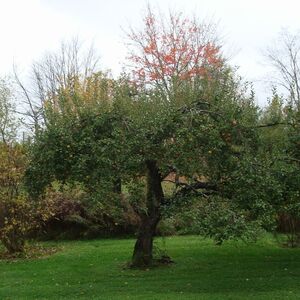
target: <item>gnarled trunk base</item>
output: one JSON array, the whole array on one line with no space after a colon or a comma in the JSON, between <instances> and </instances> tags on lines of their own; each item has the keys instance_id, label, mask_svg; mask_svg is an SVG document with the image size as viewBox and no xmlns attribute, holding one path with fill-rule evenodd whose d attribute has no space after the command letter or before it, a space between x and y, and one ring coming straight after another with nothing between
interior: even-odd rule
<instances>
[{"instance_id":1,"label":"gnarled trunk base","mask_svg":"<svg viewBox=\"0 0 300 300\"><path fill-rule=\"evenodd\" d=\"M140 227L132 258L132 262L131 266L134 267L146 267L151 265L153 261L153 239L155 234L156 226L159 220L159 218L154 219L156 220L151 220L148 218L143 220L142 219L142 223Z\"/></svg>"}]
</instances>

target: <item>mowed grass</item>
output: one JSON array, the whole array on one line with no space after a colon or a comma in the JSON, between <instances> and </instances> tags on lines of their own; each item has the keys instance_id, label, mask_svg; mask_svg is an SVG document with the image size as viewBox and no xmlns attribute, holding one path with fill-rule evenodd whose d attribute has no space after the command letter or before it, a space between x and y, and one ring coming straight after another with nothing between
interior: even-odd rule
<instances>
[{"instance_id":1,"label":"mowed grass","mask_svg":"<svg viewBox=\"0 0 300 300\"><path fill-rule=\"evenodd\" d=\"M172 265L159 267L149 270L135 270L123 269L124 265L130 258L134 243L133 239L119 239L67 242L62 242L55 244L62 249L51 256L33 260L0 261L0 299L173 299L300 299L300 249L293 249L281 248L269 237L255 244L246 245L240 242L228 242L221 246L216 246L209 240L204 240L195 236L185 236L183 237L166 237L166 248L176 263ZM162 238L158 238L156 244L163 246ZM53 246L53 243L43 244Z\"/></svg>"}]
</instances>

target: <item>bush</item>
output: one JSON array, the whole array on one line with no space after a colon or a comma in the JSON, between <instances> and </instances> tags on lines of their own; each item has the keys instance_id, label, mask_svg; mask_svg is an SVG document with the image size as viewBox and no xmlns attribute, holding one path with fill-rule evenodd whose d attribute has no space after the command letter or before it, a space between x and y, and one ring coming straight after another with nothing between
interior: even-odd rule
<instances>
[{"instance_id":1,"label":"bush","mask_svg":"<svg viewBox=\"0 0 300 300\"><path fill-rule=\"evenodd\" d=\"M25 240L27 234L37 225L31 204L28 200L24 195L19 195L8 200L4 201L2 199L0 208L1 212L0 221L0 239L4 246L5 246L9 253L23 252L24 248Z\"/></svg>"},{"instance_id":2,"label":"bush","mask_svg":"<svg viewBox=\"0 0 300 300\"><path fill-rule=\"evenodd\" d=\"M88 226L87 221L85 218L85 211L83 207L82 200L87 195L78 187L70 188L72 187L55 182L46 189L44 194L40 198L40 202L42 202L44 208L40 215L43 220L42 226L35 232L35 236L46 239L65 238L75 238L79 236L81 231ZM48 214L44 214L47 210Z\"/></svg>"},{"instance_id":3,"label":"bush","mask_svg":"<svg viewBox=\"0 0 300 300\"><path fill-rule=\"evenodd\" d=\"M94 193L87 192L82 185L78 183L74 184L63 184L55 181L51 186L46 189L41 201L45 211L49 212L48 216L44 211L45 219L43 225L35 232L35 236L44 239L66 239L89 238L93 238L101 236L107 236L133 233L135 228L140 223L127 199L122 195L107 191L103 188L94 191Z\"/></svg>"},{"instance_id":4,"label":"bush","mask_svg":"<svg viewBox=\"0 0 300 300\"><path fill-rule=\"evenodd\" d=\"M3 244L10 253L18 252L22 252L24 249L25 238L29 231L33 229L37 224L35 219L34 206L32 202L30 202L22 187L22 180L27 160L26 154L24 146L18 144L10 145L2 143L0 146L0 239Z\"/></svg>"}]
</instances>

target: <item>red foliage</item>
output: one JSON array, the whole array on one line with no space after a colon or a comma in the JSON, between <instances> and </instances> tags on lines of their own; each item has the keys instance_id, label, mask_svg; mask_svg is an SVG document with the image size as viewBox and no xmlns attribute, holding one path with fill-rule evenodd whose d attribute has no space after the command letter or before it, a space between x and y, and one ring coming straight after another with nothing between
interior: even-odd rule
<instances>
[{"instance_id":1,"label":"red foliage","mask_svg":"<svg viewBox=\"0 0 300 300\"><path fill-rule=\"evenodd\" d=\"M211 25L200 25L195 21L183 18L182 14L170 14L169 19L165 22L162 17L158 18L154 15L150 8L144 21L144 30L137 32L133 31L128 35L131 41L132 51L129 58L133 71L134 77L136 82L145 84L150 83L158 84L163 83L166 87L174 77L183 80L192 78L196 76L202 76L206 75L207 69L212 67L217 68L221 67L223 61L220 52L220 47L215 44L214 37Z\"/></svg>"}]
</instances>

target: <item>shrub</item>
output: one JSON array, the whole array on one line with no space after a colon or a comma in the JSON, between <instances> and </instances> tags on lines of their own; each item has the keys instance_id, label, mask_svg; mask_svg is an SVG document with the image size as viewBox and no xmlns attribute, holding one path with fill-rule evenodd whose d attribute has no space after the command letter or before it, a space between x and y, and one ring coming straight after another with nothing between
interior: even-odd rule
<instances>
[{"instance_id":1,"label":"shrub","mask_svg":"<svg viewBox=\"0 0 300 300\"><path fill-rule=\"evenodd\" d=\"M40 213L40 217L43 221L43 225L36 230L35 236L45 239L61 239L92 238L102 236L106 236L133 233L135 228L140 223L128 200L125 196L108 191L103 188L97 189L92 193L86 191L84 187L79 183L67 184L63 184L59 182L53 182L45 191L41 198L40 203L43 203L43 209Z\"/></svg>"},{"instance_id":2,"label":"shrub","mask_svg":"<svg viewBox=\"0 0 300 300\"><path fill-rule=\"evenodd\" d=\"M10 145L2 143L0 146L0 239L6 248L10 253L17 252L22 252L24 249L24 243L26 235L32 228L36 226L33 204L28 198L22 188L22 178L26 164L27 159L24 147L18 144Z\"/></svg>"}]
</instances>

